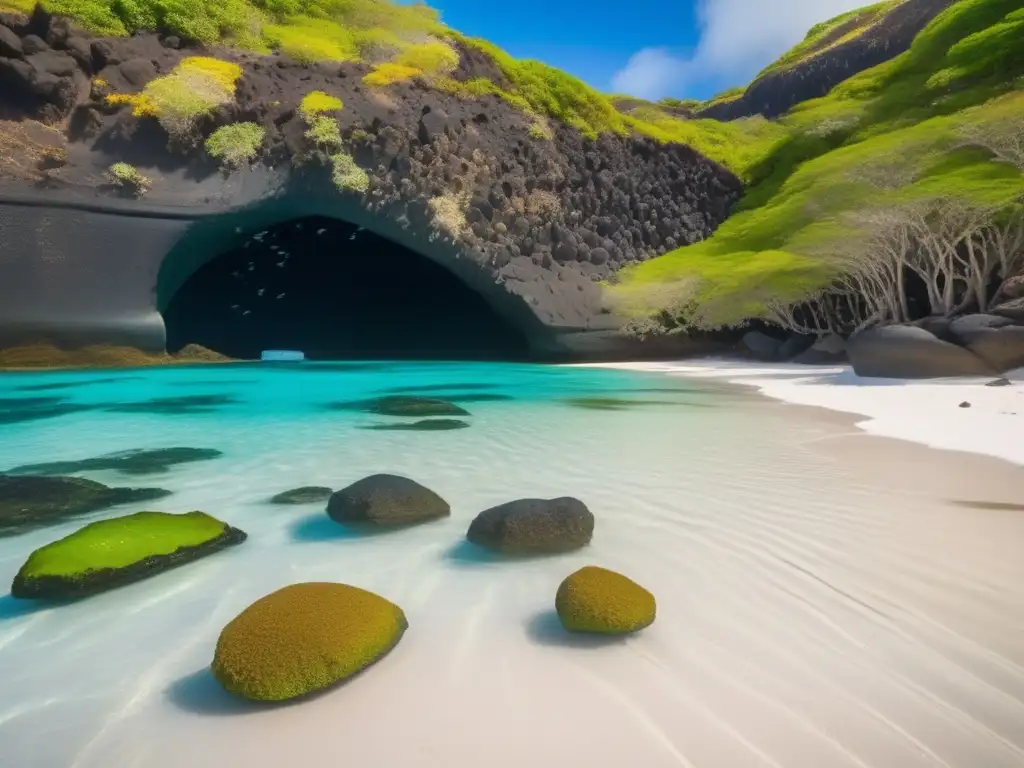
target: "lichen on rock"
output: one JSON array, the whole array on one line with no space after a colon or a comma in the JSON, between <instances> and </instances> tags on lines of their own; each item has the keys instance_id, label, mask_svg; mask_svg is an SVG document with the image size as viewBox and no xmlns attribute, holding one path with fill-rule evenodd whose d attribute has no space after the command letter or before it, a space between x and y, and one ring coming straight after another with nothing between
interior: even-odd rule
<instances>
[{"instance_id":1,"label":"lichen on rock","mask_svg":"<svg viewBox=\"0 0 1024 768\"><path fill-rule=\"evenodd\" d=\"M409 624L401 608L380 596L350 585L325 582L291 584L260 599L243 611L223 629L217 641L212 668L213 675L230 692L251 700L278 701L296 698L328 687L351 677L380 659L394 649Z\"/></svg>"},{"instance_id":2,"label":"lichen on rock","mask_svg":"<svg viewBox=\"0 0 1024 768\"><path fill-rule=\"evenodd\" d=\"M561 623L568 631L604 634L627 634L641 630L654 622L656 615L656 602L654 596L646 589L622 574L595 566L586 566L565 578L557 590L555 605Z\"/></svg>"}]
</instances>

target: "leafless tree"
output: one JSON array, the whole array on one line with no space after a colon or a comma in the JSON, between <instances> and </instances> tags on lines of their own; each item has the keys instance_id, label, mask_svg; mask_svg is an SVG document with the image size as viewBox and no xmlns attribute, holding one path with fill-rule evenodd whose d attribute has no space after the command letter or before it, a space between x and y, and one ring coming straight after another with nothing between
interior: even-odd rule
<instances>
[{"instance_id":1,"label":"leafless tree","mask_svg":"<svg viewBox=\"0 0 1024 768\"><path fill-rule=\"evenodd\" d=\"M979 147L991 152L996 161L1009 164L1024 172L1024 115L1017 115L1007 118L967 123L959 128L958 133L963 141L959 146Z\"/></svg>"}]
</instances>

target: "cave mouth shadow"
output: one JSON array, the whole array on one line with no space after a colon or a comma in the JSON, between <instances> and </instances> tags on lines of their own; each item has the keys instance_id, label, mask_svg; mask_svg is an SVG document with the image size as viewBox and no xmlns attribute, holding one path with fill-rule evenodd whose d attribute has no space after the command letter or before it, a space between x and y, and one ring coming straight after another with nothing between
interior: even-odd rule
<instances>
[{"instance_id":1,"label":"cave mouth shadow","mask_svg":"<svg viewBox=\"0 0 1024 768\"><path fill-rule=\"evenodd\" d=\"M277 224L246 239L239 235L234 246L202 264L172 295L163 311L169 353L193 342L238 359L258 359L262 351L272 349L300 350L311 360L483 360L524 361L530 359L528 336L488 303L485 297L449 270L429 258L353 224L324 216L309 216Z\"/></svg>"}]
</instances>

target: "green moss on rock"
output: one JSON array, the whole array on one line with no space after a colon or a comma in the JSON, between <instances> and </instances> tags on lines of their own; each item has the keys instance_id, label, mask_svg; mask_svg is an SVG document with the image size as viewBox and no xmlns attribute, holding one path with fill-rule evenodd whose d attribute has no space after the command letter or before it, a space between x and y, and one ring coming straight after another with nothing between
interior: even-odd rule
<instances>
[{"instance_id":1,"label":"green moss on rock","mask_svg":"<svg viewBox=\"0 0 1024 768\"><path fill-rule=\"evenodd\" d=\"M595 566L586 566L567 577L559 586L556 596L556 611L563 626L569 631L608 634L628 634L647 627L656 619L656 601L651 593L627 577L616 572Z\"/></svg>"},{"instance_id":2,"label":"green moss on rock","mask_svg":"<svg viewBox=\"0 0 1024 768\"><path fill-rule=\"evenodd\" d=\"M212 668L213 675L230 692L252 700L279 701L299 697L325 688L351 677L385 656L400 640L408 624L402 609L376 594L346 584L322 582L292 584L259 599L243 611L224 628L217 642Z\"/></svg>"},{"instance_id":3,"label":"green moss on rock","mask_svg":"<svg viewBox=\"0 0 1024 768\"><path fill-rule=\"evenodd\" d=\"M18 598L64 598L85 596L136 581L185 563L244 540L246 534L202 512L195 511L183 514L144 512L91 523L78 531L33 552L14 578L11 595Z\"/></svg>"}]
</instances>

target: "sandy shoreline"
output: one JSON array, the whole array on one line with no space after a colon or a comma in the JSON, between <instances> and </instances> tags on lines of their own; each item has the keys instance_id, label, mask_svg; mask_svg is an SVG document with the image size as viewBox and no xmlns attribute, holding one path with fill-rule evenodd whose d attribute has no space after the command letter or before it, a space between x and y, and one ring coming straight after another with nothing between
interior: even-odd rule
<instances>
[{"instance_id":1,"label":"sandy shoreline","mask_svg":"<svg viewBox=\"0 0 1024 768\"><path fill-rule=\"evenodd\" d=\"M764 364L710 359L658 362L587 364L583 366L663 373L667 375L726 381L730 383L754 387L767 397L796 405L813 406L864 417L855 421L856 426L867 434L910 441L936 448L984 455L1024 465L1024 368L1007 374L1008 386L987 386L992 377L913 381L858 378L849 366L812 367L795 364ZM966 402L970 407L959 407Z\"/></svg>"},{"instance_id":2,"label":"sandy shoreline","mask_svg":"<svg viewBox=\"0 0 1024 768\"><path fill-rule=\"evenodd\" d=\"M84 438L96 455L136 445L145 434L165 445L209 445L225 451L224 459L177 468L158 479L176 494L152 505L163 511L208 510L250 534L246 544L153 579L73 604L27 610L0 594L0 662L5 686L0 705L0 764L46 768L300 766L549 768L1020 768L1024 755L1024 466L978 453L940 451L867 433L849 410L793 406L726 382L741 377L735 370L706 374L707 391L654 392L643 376L632 392L614 376L603 383L622 397L665 402L616 412L572 408L559 401L474 403L472 429L428 435L354 430L355 423L284 409L285 391L299 403L339 396L340 379L321 373L296 386L235 383L257 406L244 419L130 414L98 421L96 412L21 428L21 439L0 441L0 465L72 457ZM365 674L314 699L278 708L249 707L224 693L208 672L219 629L250 602L288 583L340 580L373 591L402 606L411 625L397 649ZM307 483L337 487L379 470L419 479L452 503L452 517L392 534L363 537L341 534L317 505L289 508L266 504L269 495ZM582 497L599 520L591 546L568 555L517 561L493 560L463 545L466 528L476 512L514 496ZM657 595L659 616L650 628L624 641L593 641L564 634L552 612L554 591L565 574L590 563L626 573ZM0 541L0 580L12 578L28 551L54 536L45 530ZM448 381L478 381L481 371L450 371ZM237 378L225 369L202 373L203 381ZM154 387L140 379L95 387ZM253 371L249 378L275 383L280 377ZM772 379L762 367L749 380Z\"/></svg>"}]
</instances>

